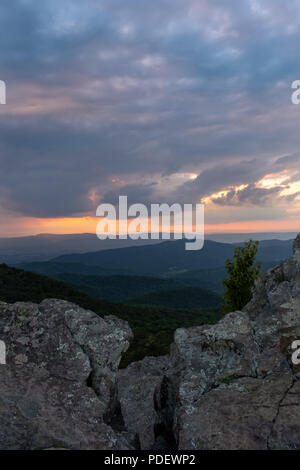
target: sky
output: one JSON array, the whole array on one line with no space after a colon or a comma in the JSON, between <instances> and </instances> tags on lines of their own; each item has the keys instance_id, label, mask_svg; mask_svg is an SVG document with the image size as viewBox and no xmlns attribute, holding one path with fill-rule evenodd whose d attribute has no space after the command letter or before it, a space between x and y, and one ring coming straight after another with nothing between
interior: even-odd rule
<instances>
[{"instance_id":1,"label":"sky","mask_svg":"<svg viewBox=\"0 0 300 470\"><path fill-rule=\"evenodd\" d=\"M102 202L115 204L120 195L127 195L130 203L205 203L206 231L215 232L300 231L300 107L291 103L291 82L300 79L299 45L300 41L300 0L100 0L0 0L0 77L7 85L7 104L0 107L0 237L43 233L95 232L96 228L96 208Z\"/></svg>"}]
</instances>

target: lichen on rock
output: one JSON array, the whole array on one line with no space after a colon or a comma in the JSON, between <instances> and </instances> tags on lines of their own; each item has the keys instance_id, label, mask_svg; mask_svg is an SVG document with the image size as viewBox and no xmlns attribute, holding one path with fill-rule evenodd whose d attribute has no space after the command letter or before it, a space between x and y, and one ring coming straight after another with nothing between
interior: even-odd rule
<instances>
[{"instance_id":1,"label":"lichen on rock","mask_svg":"<svg viewBox=\"0 0 300 470\"><path fill-rule=\"evenodd\" d=\"M0 365L0 449L20 449L49 448L60 446L71 449L128 449L132 448L123 435L115 433L104 421L105 414L109 413L115 398L115 378L122 352L128 348L132 333L126 322L113 317L102 318L73 304L58 300L45 300L39 305L27 303L18 303L11 305L0 303L0 334L7 347L7 358L6 365Z\"/></svg>"}]
</instances>

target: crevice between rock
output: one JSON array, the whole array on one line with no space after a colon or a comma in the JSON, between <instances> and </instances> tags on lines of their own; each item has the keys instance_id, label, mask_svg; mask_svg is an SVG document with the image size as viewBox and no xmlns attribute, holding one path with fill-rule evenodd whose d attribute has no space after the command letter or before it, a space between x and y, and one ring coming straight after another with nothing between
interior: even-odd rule
<instances>
[{"instance_id":1,"label":"crevice between rock","mask_svg":"<svg viewBox=\"0 0 300 470\"><path fill-rule=\"evenodd\" d=\"M155 391L153 399L154 407L158 417L158 422L154 426L155 442L151 449L162 450L176 450L178 447L173 431L175 407L174 392L171 381L168 377L164 376L159 389Z\"/></svg>"},{"instance_id":2,"label":"crevice between rock","mask_svg":"<svg viewBox=\"0 0 300 470\"><path fill-rule=\"evenodd\" d=\"M283 402L292 388L295 382L295 380L293 376L291 376L291 382L284 392L282 397L278 403L276 413L272 421L271 425L271 429L269 434L267 438L266 446L268 450L272 450L270 448L270 439L273 433L274 428L279 415L280 409L282 405Z\"/></svg>"}]
</instances>

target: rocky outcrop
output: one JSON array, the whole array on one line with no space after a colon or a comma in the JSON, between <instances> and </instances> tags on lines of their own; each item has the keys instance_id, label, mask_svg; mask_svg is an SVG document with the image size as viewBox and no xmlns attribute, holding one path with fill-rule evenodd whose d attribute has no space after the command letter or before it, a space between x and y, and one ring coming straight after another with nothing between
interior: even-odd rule
<instances>
[{"instance_id":1,"label":"rocky outcrop","mask_svg":"<svg viewBox=\"0 0 300 470\"><path fill-rule=\"evenodd\" d=\"M175 445L171 430L172 428L173 413L172 398L169 394L169 389L167 379L167 375L169 364L169 357L147 357L143 360L132 364L125 370L121 370L118 375L118 397L120 405L120 409L126 427L129 431L137 433L139 442L139 446L142 450L154 448L155 443L159 448L170 447Z\"/></svg>"},{"instance_id":2,"label":"rocky outcrop","mask_svg":"<svg viewBox=\"0 0 300 470\"><path fill-rule=\"evenodd\" d=\"M160 364L160 358L148 359L132 365L119 375L119 395L126 426L138 432L142 446L148 447L155 446L155 427L159 421L170 426L179 448L184 450L203 449L300 449L300 368L291 362L292 353L291 346L294 340L300 339L300 235L294 242L294 255L290 260L266 273L256 284L252 300L243 310L228 314L218 324L177 330L169 359ZM164 412L157 413L157 396L165 396Z\"/></svg>"},{"instance_id":3,"label":"rocky outcrop","mask_svg":"<svg viewBox=\"0 0 300 470\"><path fill-rule=\"evenodd\" d=\"M294 257L300 252L300 234L298 234L298 235L294 241L293 245L293 249Z\"/></svg>"},{"instance_id":4,"label":"rocky outcrop","mask_svg":"<svg viewBox=\"0 0 300 470\"><path fill-rule=\"evenodd\" d=\"M7 365L0 365L0 448L5 449L22 449L63 447L71 449L167 449L178 448L184 450L207 449L300 449L300 366L292 363L292 343L300 338L300 234L294 242L294 255L290 260L268 272L257 281L251 302L242 310L228 314L218 324L177 330L169 356L145 359L118 371L121 355L128 347L132 333L126 323L112 316L103 318L69 303L55 300L46 300L39 305L19 303L11 306L0 302L0 338L7 344Z\"/></svg>"},{"instance_id":5,"label":"rocky outcrop","mask_svg":"<svg viewBox=\"0 0 300 470\"><path fill-rule=\"evenodd\" d=\"M39 305L26 303L0 304L0 339L6 343L7 353L7 365L0 365L0 449L26 449L60 447L71 449L130 449L126 434L116 433L105 422L114 407L116 396L115 379L121 356L128 347L132 334L127 324L113 316L103 318L67 302L55 300L46 300Z\"/></svg>"}]
</instances>

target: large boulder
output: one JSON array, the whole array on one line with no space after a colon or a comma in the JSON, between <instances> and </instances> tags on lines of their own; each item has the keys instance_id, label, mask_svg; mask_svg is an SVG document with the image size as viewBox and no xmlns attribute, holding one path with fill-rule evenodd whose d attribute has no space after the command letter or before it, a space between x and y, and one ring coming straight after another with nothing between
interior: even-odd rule
<instances>
[{"instance_id":1,"label":"large boulder","mask_svg":"<svg viewBox=\"0 0 300 470\"><path fill-rule=\"evenodd\" d=\"M300 367L292 363L292 342L300 339L300 236L294 241L294 254L291 259L269 271L257 281L251 302L241 311L229 313L217 324L177 330L169 358L147 358L130 366L118 374L118 395L126 427L138 433L142 448L155 448L159 429L164 426L172 432L179 449L186 450L209 449L300 449ZM170 440L163 445L170 445Z\"/></svg>"},{"instance_id":2,"label":"large boulder","mask_svg":"<svg viewBox=\"0 0 300 470\"><path fill-rule=\"evenodd\" d=\"M180 449L300 449L300 369L291 362L292 352L291 346L294 340L300 339L300 260L299 255L300 237L298 236L294 244L294 256L281 266L276 267L259 279L255 288L252 301L240 312L234 312L225 316L217 325L178 330L175 335L175 340L171 354L171 364L182 364L174 414L174 431Z\"/></svg>"},{"instance_id":3,"label":"large boulder","mask_svg":"<svg viewBox=\"0 0 300 470\"><path fill-rule=\"evenodd\" d=\"M57 300L45 300L39 305L27 303L0 304L0 339L5 342L7 351L6 365L0 365L0 449L25 449L62 447L70 449L131 449L125 434L117 433L105 423L114 409L116 397L115 379L122 353L128 348L132 333L126 322L112 316L102 318L73 304Z\"/></svg>"}]
</instances>

